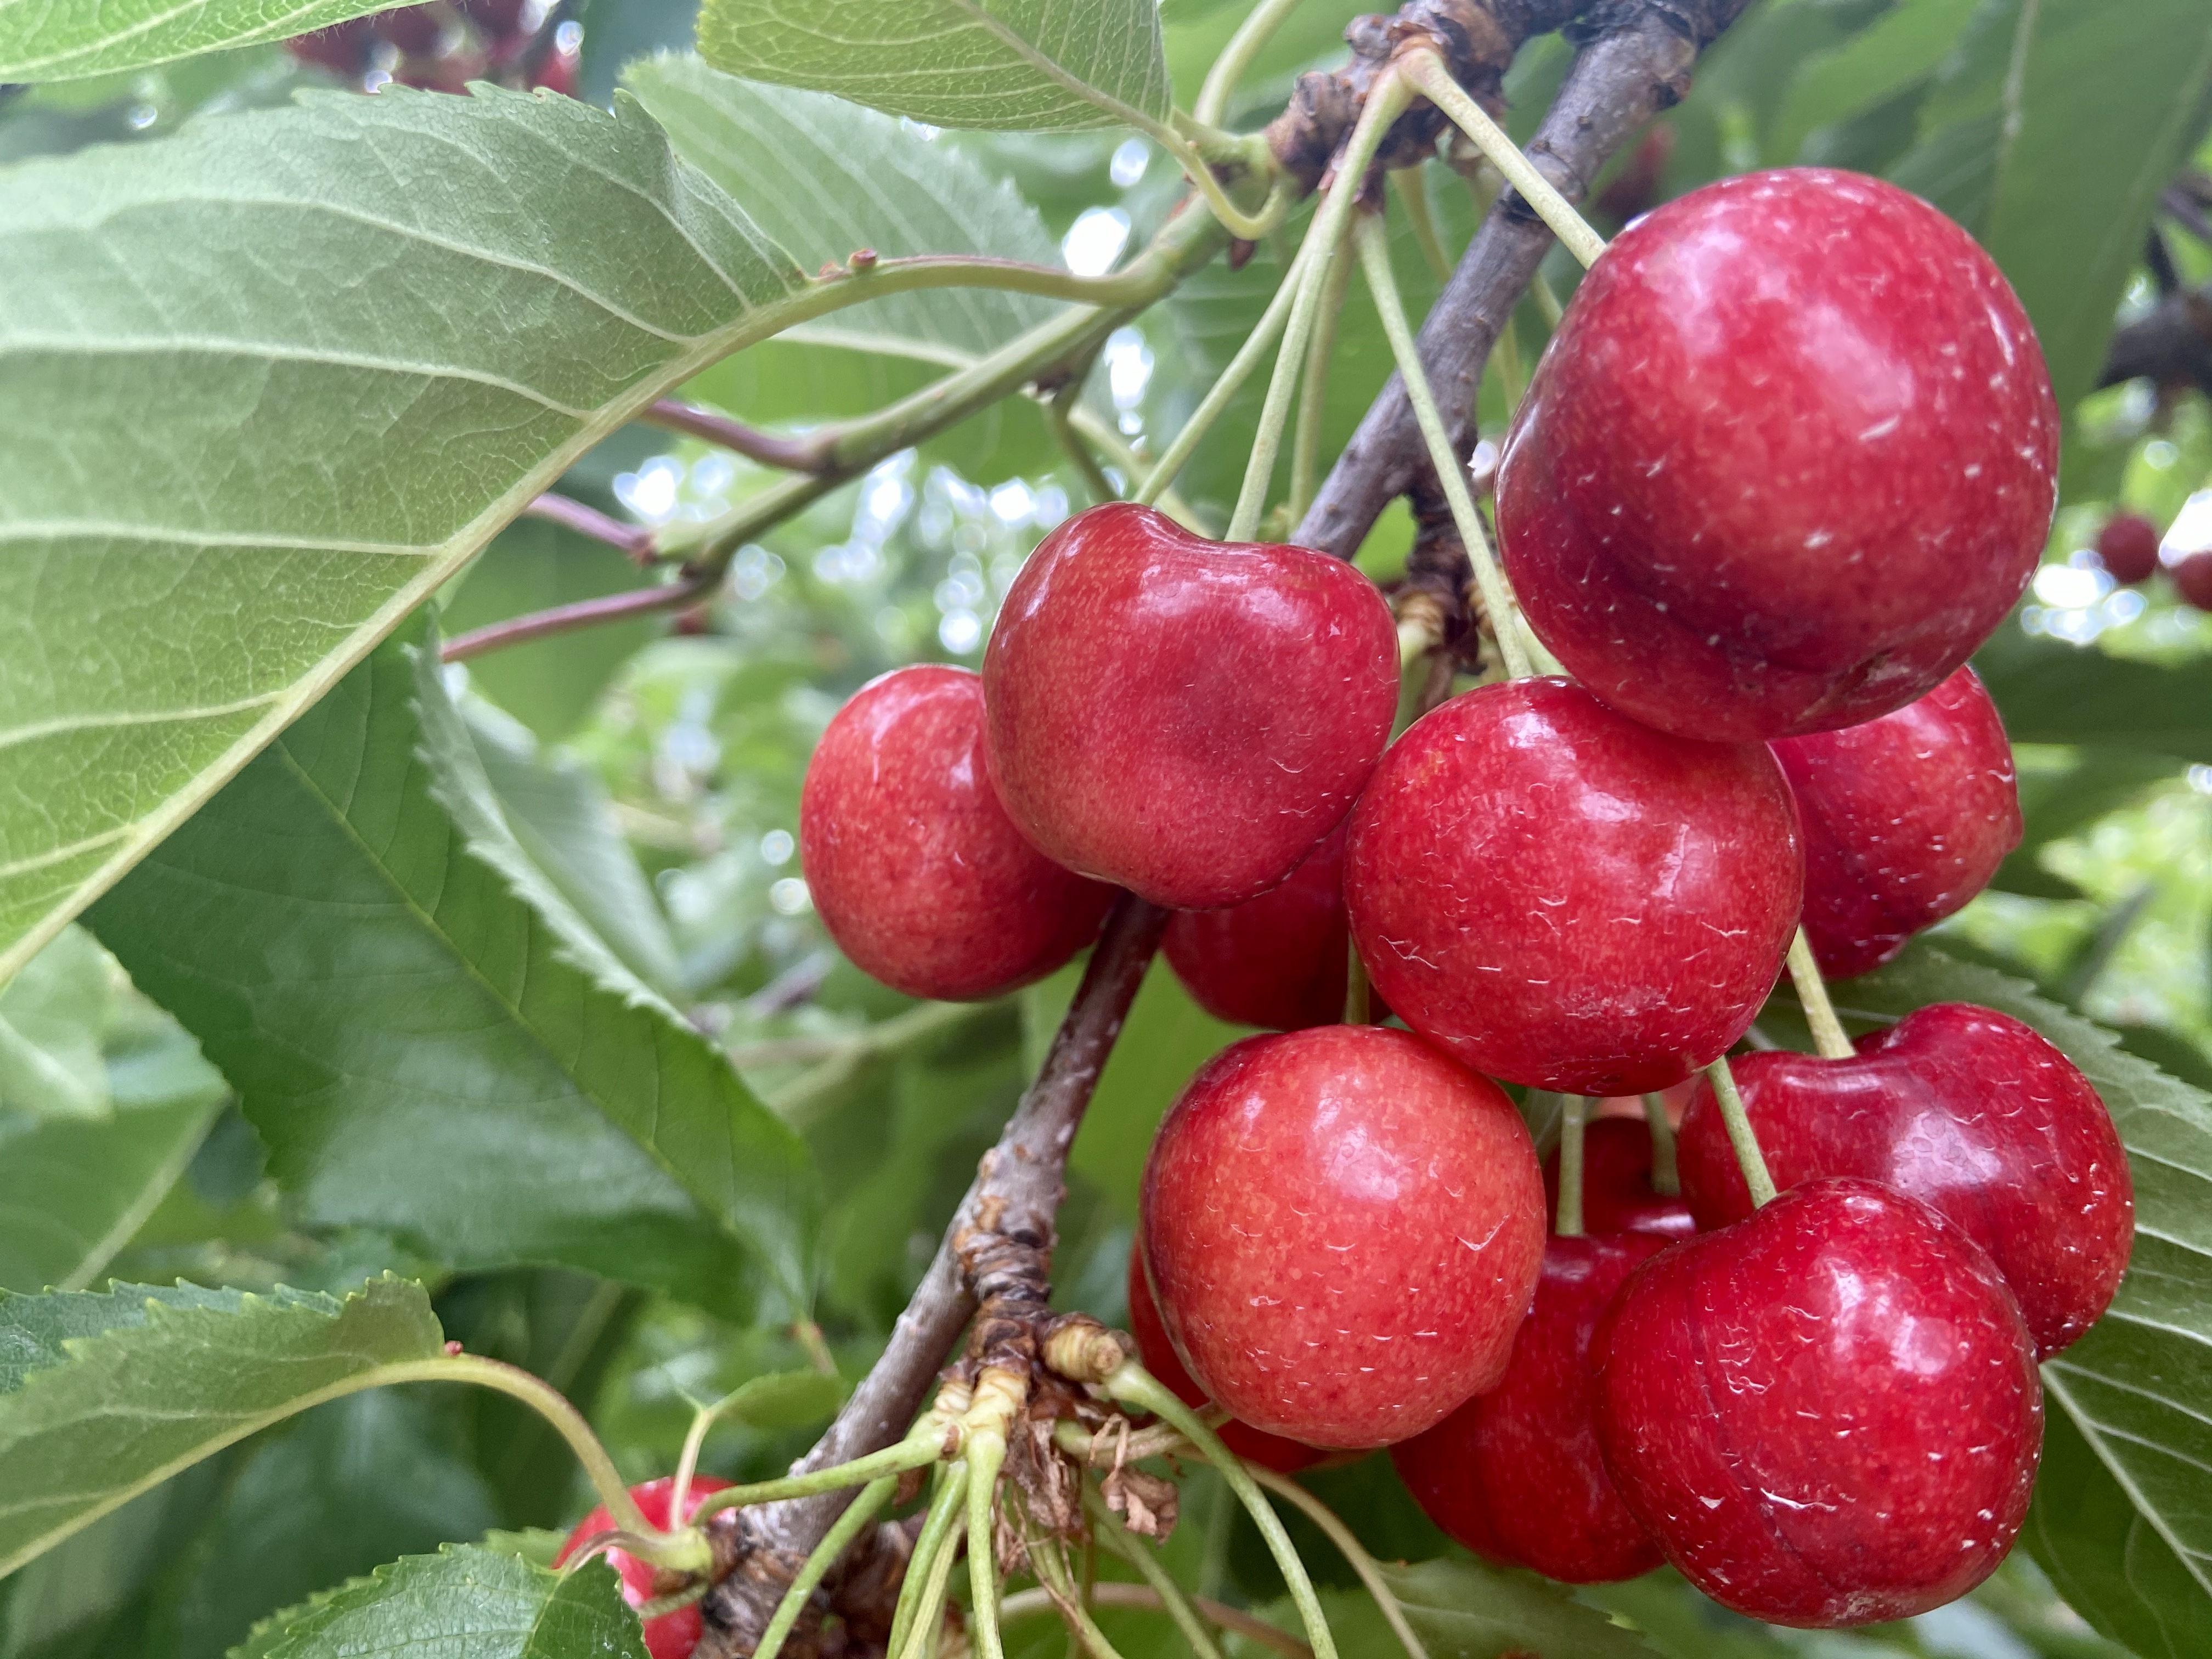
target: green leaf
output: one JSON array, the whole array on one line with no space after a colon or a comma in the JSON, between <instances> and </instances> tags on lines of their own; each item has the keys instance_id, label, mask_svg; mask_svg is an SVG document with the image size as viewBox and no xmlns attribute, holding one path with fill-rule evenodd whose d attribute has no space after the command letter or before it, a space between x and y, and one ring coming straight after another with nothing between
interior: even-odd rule
<instances>
[{"instance_id":1,"label":"green leaf","mask_svg":"<svg viewBox=\"0 0 2212 1659\"><path fill-rule=\"evenodd\" d=\"M2084 830L2110 812L2130 805L2154 783L2173 776L2179 763L2166 757L2101 746L2076 751L2069 764L2046 769L2022 768L2018 784L2025 830L2021 844L2008 855L1990 884L2001 890L2046 898L2073 899L2082 896L2079 887L2042 866L2039 856L2045 848Z\"/></svg>"},{"instance_id":2,"label":"green leaf","mask_svg":"<svg viewBox=\"0 0 2212 1659\"><path fill-rule=\"evenodd\" d=\"M96 149L0 172L0 358L12 393L0 407L0 732L9 786L0 796L0 978L192 811L470 558L526 501L646 401L808 307L799 272L633 107L611 116L571 100L483 89L462 98L389 88L382 95L307 94L295 106L195 123L157 145Z\"/></svg>"},{"instance_id":3,"label":"green leaf","mask_svg":"<svg viewBox=\"0 0 2212 1659\"><path fill-rule=\"evenodd\" d=\"M2172 667L2110 657L2093 647L2075 647L2050 639L2034 639L2008 627L1977 655L1974 665L2002 712L2008 733L2014 742L2081 745L2091 749L2145 751L2187 761L2212 762L2212 659L2198 659Z\"/></svg>"},{"instance_id":4,"label":"green leaf","mask_svg":"<svg viewBox=\"0 0 2212 1659\"><path fill-rule=\"evenodd\" d=\"M2212 1505L2207 1505L2205 1470L2212 1466L2212 1099L2118 1047L2114 1035L2037 995L2021 981L1921 945L1881 971L1838 988L1843 1011L1888 1018L1936 1001L1963 1000L1996 1009L2028 1023L2068 1054L2099 1090L2128 1149L2136 1188L2136 1232L2132 1263L2110 1312L2082 1340L2045 1364L2049 1443L2024 1540L2068 1601L2103 1632L2151 1659L2201 1652L2201 1632L2212 1626Z\"/></svg>"},{"instance_id":5,"label":"green leaf","mask_svg":"<svg viewBox=\"0 0 2212 1659\"><path fill-rule=\"evenodd\" d=\"M0 0L0 81L20 82L67 81L137 69L223 49L276 40L324 28L388 8L391 0L102 0L99 4L54 5L41 0Z\"/></svg>"},{"instance_id":6,"label":"green leaf","mask_svg":"<svg viewBox=\"0 0 2212 1659\"><path fill-rule=\"evenodd\" d=\"M1765 146L1766 155L1780 164L1797 159L1806 139L1819 129L1870 110L1936 70L1980 4L1980 0L1902 0L1869 27L1841 45L1809 55L1791 77Z\"/></svg>"},{"instance_id":7,"label":"green leaf","mask_svg":"<svg viewBox=\"0 0 2212 1659\"><path fill-rule=\"evenodd\" d=\"M9 1119L104 1120L112 1115L112 1101L100 1048L118 998L120 975L106 952L82 929L66 929L0 990L0 1127Z\"/></svg>"},{"instance_id":8,"label":"green leaf","mask_svg":"<svg viewBox=\"0 0 2212 1659\"><path fill-rule=\"evenodd\" d=\"M1162 122L1169 112L1169 82L1154 0L708 0L697 21L701 53L714 66L746 78L832 93L882 111L943 126L1002 131L1059 131Z\"/></svg>"},{"instance_id":9,"label":"green leaf","mask_svg":"<svg viewBox=\"0 0 2212 1659\"><path fill-rule=\"evenodd\" d=\"M144 988L191 1029L232 1081L271 1153L272 1169L314 1224L397 1231L463 1266L556 1261L740 1312L765 1278L797 1307L811 1291L815 1181L803 1146L752 1097L720 1053L624 967L521 848L487 781L428 645L415 666L395 642L344 681L96 908L94 925Z\"/></svg>"},{"instance_id":10,"label":"green leaf","mask_svg":"<svg viewBox=\"0 0 2212 1659\"><path fill-rule=\"evenodd\" d=\"M62 1292L34 1297L0 1294L0 1577L171 1474L386 1364L432 1358L441 1352L443 1335L419 1285L386 1277L341 1299L281 1289L266 1297L231 1291L119 1285L105 1293Z\"/></svg>"},{"instance_id":11,"label":"green leaf","mask_svg":"<svg viewBox=\"0 0 2212 1659\"><path fill-rule=\"evenodd\" d=\"M1381 1572L1435 1659L1504 1659L1516 1653L1546 1659L1651 1659L1653 1650L1634 1632L1613 1624L1603 1613L1574 1601L1565 1589L1530 1573L1490 1565L1459 1551L1450 1555L1410 1566L1385 1565Z\"/></svg>"},{"instance_id":12,"label":"green leaf","mask_svg":"<svg viewBox=\"0 0 2212 1659\"><path fill-rule=\"evenodd\" d=\"M2212 84L2212 21L2198 0L2141 0L2117 8L2106 0L2002 0L1983 9L1927 111L1935 125L1917 149L1893 167L1892 177L1929 197L1975 234L2002 267L2035 323L2062 409L2092 386L2159 194L2204 131Z\"/></svg>"},{"instance_id":13,"label":"green leaf","mask_svg":"<svg viewBox=\"0 0 2212 1659\"><path fill-rule=\"evenodd\" d=\"M337 1659L338 1656L374 1654L380 1659L645 1659L641 1626L621 1599L616 1574L601 1561L568 1574L556 1574L509 1553L467 1545L443 1548L437 1555L408 1557L268 1622L233 1653L232 1659Z\"/></svg>"}]
</instances>

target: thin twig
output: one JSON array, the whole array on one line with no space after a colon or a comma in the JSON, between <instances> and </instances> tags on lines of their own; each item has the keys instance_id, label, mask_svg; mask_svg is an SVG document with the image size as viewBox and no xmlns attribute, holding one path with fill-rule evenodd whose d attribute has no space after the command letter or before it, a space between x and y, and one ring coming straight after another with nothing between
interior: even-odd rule
<instances>
[{"instance_id":1,"label":"thin twig","mask_svg":"<svg viewBox=\"0 0 2212 1659\"><path fill-rule=\"evenodd\" d=\"M667 398L654 402L640 417L644 422L692 437L769 466L790 471L810 472L820 470L825 459L821 447L811 438L793 438L764 432L715 412Z\"/></svg>"},{"instance_id":2,"label":"thin twig","mask_svg":"<svg viewBox=\"0 0 2212 1659\"><path fill-rule=\"evenodd\" d=\"M710 594L719 584L719 573L698 572L659 587L639 589L555 607L482 627L447 640L441 653L444 662L457 662L540 639L686 606Z\"/></svg>"},{"instance_id":3,"label":"thin twig","mask_svg":"<svg viewBox=\"0 0 2212 1659\"><path fill-rule=\"evenodd\" d=\"M519 516L550 521L612 547L641 566L652 562L653 529L613 518L577 500L549 491L535 498Z\"/></svg>"}]
</instances>

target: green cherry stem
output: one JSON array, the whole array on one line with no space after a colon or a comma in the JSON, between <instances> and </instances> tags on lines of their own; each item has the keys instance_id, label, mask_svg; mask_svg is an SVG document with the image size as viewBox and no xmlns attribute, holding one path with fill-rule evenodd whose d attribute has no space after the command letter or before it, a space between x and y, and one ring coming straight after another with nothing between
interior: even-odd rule
<instances>
[{"instance_id":1,"label":"green cherry stem","mask_svg":"<svg viewBox=\"0 0 2212 1659\"><path fill-rule=\"evenodd\" d=\"M713 1494L701 1504L693 1518L695 1524L700 1517L724 1510L838 1491L866 1484L883 1475L894 1475L937 1462L945 1453L942 1431L930 1428L885 1449L842 1465L775 1480L729 1487Z\"/></svg>"},{"instance_id":2,"label":"green cherry stem","mask_svg":"<svg viewBox=\"0 0 2212 1659\"><path fill-rule=\"evenodd\" d=\"M1773 1200L1778 1193L1755 1136L1725 1054L1705 1069L1721 1109L1723 1120L1755 1208Z\"/></svg>"},{"instance_id":3,"label":"green cherry stem","mask_svg":"<svg viewBox=\"0 0 2212 1659\"><path fill-rule=\"evenodd\" d=\"M1338 1651L1310 1579L1280 1520L1254 1480L1252 1471L1226 1447L1201 1418L1133 1361L1119 1368L1101 1387L1109 1397L1139 1407L1178 1429L1201 1455L1212 1464L1252 1517L1285 1579L1317 1659L1338 1659Z\"/></svg>"},{"instance_id":4,"label":"green cherry stem","mask_svg":"<svg viewBox=\"0 0 2212 1659\"><path fill-rule=\"evenodd\" d=\"M897 1478L886 1476L869 1485L840 1516L802 1565L778 1607L755 1652L754 1659L776 1659L815 1589L850 1543L896 1492Z\"/></svg>"},{"instance_id":5,"label":"green cherry stem","mask_svg":"<svg viewBox=\"0 0 2212 1659\"><path fill-rule=\"evenodd\" d=\"M941 1620L941 1610L956 1552L952 1542L953 1530L963 1513L969 1472L965 1462L951 1465L933 1497L911 1557L896 1607L887 1653L897 1659L915 1659L927 1646L930 1628Z\"/></svg>"},{"instance_id":6,"label":"green cherry stem","mask_svg":"<svg viewBox=\"0 0 2212 1659\"><path fill-rule=\"evenodd\" d=\"M1098 1489L1086 1482L1084 1490L1085 1504L1091 1517L1093 1535L1105 1541L1106 1547L1135 1570L1154 1593L1193 1650L1195 1659L1222 1659L1221 1652L1196 1609L1154 1554L1109 1510Z\"/></svg>"},{"instance_id":7,"label":"green cherry stem","mask_svg":"<svg viewBox=\"0 0 2212 1659\"><path fill-rule=\"evenodd\" d=\"M1293 1659L1313 1659L1307 1644L1249 1613L1200 1595L1186 1599L1203 1617L1221 1628ZM1091 1595L1095 1606L1161 1612L1167 1610L1162 1598L1147 1586L1107 1580L1095 1586ZM1049 1590L1042 1588L1018 1592L1002 1603L1002 1621L1007 1623L1060 1611Z\"/></svg>"},{"instance_id":8,"label":"green cherry stem","mask_svg":"<svg viewBox=\"0 0 2212 1659\"><path fill-rule=\"evenodd\" d=\"M1642 1097L1651 1146L1651 1165L1650 1183L1655 1193L1669 1198L1680 1195L1675 1133L1662 1093L1644 1093Z\"/></svg>"},{"instance_id":9,"label":"green cherry stem","mask_svg":"<svg viewBox=\"0 0 2212 1659\"><path fill-rule=\"evenodd\" d=\"M1583 1234L1583 1151L1588 1100L1579 1093L1563 1096L1559 1154L1556 1233L1561 1237L1577 1237Z\"/></svg>"},{"instance_id":10,"label":"green cherry stem","mask_svg":"<svg viewBox=\"0 0 2212 1659\"><path fill-rule=\"evenodd\" d=\"M1007 1450L1005 1437L998 1430L985 1428L970 1433L967 1452L969 1466L966 1499L968 1557L970 1581L973 1645L978 1659L1005 1659L999 1628L1000 1586L997 1579L993 1516L1000 1473Z\"/></svg>"},{"instance_id":11,"label":"green cherry stem","mask_svg":"<svg viewBox=\"0 0 2212 1659\"><path fill-rule=\"evenodd\" d=\"M1439 235L1421 167L1418 164L1410 167L1392 170L1389 176L1406 209L1407 221L1424 259L1439 284L1449 281L1453 267Z\"/></svg>"},{"instance_id":12,"label":"green cherry stem","mask_svg":"<svg viewBox=\"0 0 2212 1659\"><path fill-rule=\"evenodd\" d=\"M1465 134L1538 214L1571 254L1587 269L1605 250L1605 242L1473 98L1454 81L1441 59L1432 51L1415 51L1399 60L1401 74Z\"/></svg>"},{"instance_id":13,"label":"green cherry stem","mask_svg":"<svg viewBox=\"0 0 2212 1659\"><path fill-rule=\"evenodd\" d=\"M1255 1465L1250 1471L1256 1483L1297 1507L1345 1556L1412 1659L1429 1659L1426 1650L1408 1622L1397 1599L1382 1577L1377 1562L1337 1515L1316 1495L1290 1479Z\"/></svg>"},{"instance_id":14,"label":"green cherry stem","mask_svg":"<svg viewBox=\"0 0 2212 1659\"><path fill-rule=\"evenodd\" d=\"M1801 926L1796 931L1788 953L1788 969L1799 998L1819 1055L1832 1060L1851 1058L1856 1049L1835 1012L1805 929Z\"/></svg>"},{"instance_id":15,"label":"green cherry stem","mask_svg":"<svg viewBox=\"0 0 2212 1659\"><path fill-rule=\"evenodd\" d=\"M1493 635L1510 678L1526 678L1532 672L1531 660L1517 626L1517 611L1472 500L1464 468L1455 453L1421 361L1391 267L1387 234L1379 220L1362 216L1353 233L1376 307L1458 531L1466 547Z\"/></svg>"},{"instance_id":16,"label":"green cherry stem","mask_svg":"<svg viewBox=\"0 0 2212 1659\"><path fill-rule=\"evenodd\" d=\"M1289 518L1293 526L1302 520L1317 489L1330 366L1344 299L1348 289L1353 261L1342 257L1340 249L1329 262L1307 350L1292 439Z\"/></svg>"},{"instance_id":17,"label":"green cherry stem","mask_svg":"<svg viewBox=\"0 0 2212 1659\"><path fill-rule=\"evenodd\" d=\"M1209 125L1219 125L1227 112L1229 101L1243 74L1270 38L1299 3L1299 0L1265 0L1248 14L1209 69L1192 109L1194 118Z\"/></svg>"}]
</instances>

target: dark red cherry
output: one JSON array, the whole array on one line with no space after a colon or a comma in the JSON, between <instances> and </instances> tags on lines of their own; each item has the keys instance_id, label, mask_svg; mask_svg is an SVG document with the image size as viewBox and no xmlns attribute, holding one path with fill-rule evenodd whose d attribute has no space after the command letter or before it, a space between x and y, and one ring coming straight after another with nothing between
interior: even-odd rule
<instances>
[{"instance_id":1,"label":"dark red cherry","mask_svg":"<svg viewBox=\"0 0 2212 1659\"><path fill-rule=\"evenodd\" d=\"M1510 1363L1497 1389L1467 1403L1427 1433L1391 1449L1400 1476L1432 1521L1467 1547L1569 1583L1602 1583L1638 1576L1661 1565L1662 1553L1620 1498L1604 1467L1591 1414L1589 1347L1594 1328L1632 1269L1669 1243L1650 1233L1551 1238L1529 1316L1515 1338Z\"/></svg>"},{"instance_id":2,"label":"dark red cherry","mask_svg":"<svg viewBox=\"0 0 2212 1659\"><path fill-rule=\"evenodd\" d=\"M1164 953L1183 985L1206 1012L1231 1023L1282 1030L1336 1023L1344 1017L1349 955L1349 933L1343 900L1342 870L1349 818L1330 833L1279 886L1243 903L1214 910L1178 913L1170 923L1164 942Z\"/></svg>"},{"instance_id":3,"label":"dark red cherry","mask_svg":"<svg viewBox=\"0 0 2212 1659\"><path fill-rule=\"evenodd\" d=\"M1663 1089L1725 1051L1747 1028L1778 975L1800 908L1803 868L1795 810L1780 769L1764 745L1717 745L1666 736L1621 715L1563 678L1535 678L1484 686L1454 698L1418 721L1387 753L1354 816L1344 880L1352 933L1376 989L1407 1024L1476 1070L1526 1085L1600 1096Z\"/></svg>"},{"instance_id":4,"label":"dark red cherry","mask_svg":"<svg viewBox=\"0 0 2212 1659\"><path fill-rule=\"evenodd\" d=\"M2032 1343L2012 1296L1984 1254L1961 1231L1921 1202L1866 1181L1833 1178L1793 1188L1736 1225L1674 1245L1635 1270L1594 1337L1594 1414L1607 1468L1627 1507L1693 1584L1723 1605L1752 1618L1800 1627L1831 1627L1905 1618L1949 1601L1981 1583L2005 1557L2027 1512L2042 1439L2041 1395Z\"/></svg>"},{"instance_id":5,"label":"dark red cherry","mask_svg":"<svg viewBox=\"0 0 2212 1659\"><path fill-rule=\"evenodd\" d=\"M703 1627L701 1607L695 1603L644 1621L644 1641L650 1659L688 1659L701 1639ZM608 1550L606 1558L620 1576L622 1597L634 1608L656 1598L656 1567L620 1549ZM648 1522L662 1529L670 1528L673 1477L665 1477L630 1487L630 1495ZM609 1510L603 1505L592 1510L568 1537L553 1564L558 1567L587 1540L615 1528ZM687 1520L706 1497L729 1487L731 1482L702 1474L692 1478L686 1503Z\"/></svg>"},{"instance_id":6,"label":"dark red cherry","mask_svg":"<svg viewBox=\"0 0 2212 1659\"><path fill-rule=\"evenodd\" d=\"M2109 519L2099 534L2095 548L2100 562L2118 583L2130 585L2145 581L2156 573L2160 564L2160 533L2154 524L2140 514L2122 512Z\"/></svg>"},{"instance_id":7,"label":"dark red cherry","mask_svg":"<svg viewBox=\"0 0 2212 1659\"><path fill-rule=\"evenodd\" d=\"M1526 1127L1501 1091L1405 1032L1385 1027L1336 1025L1244 1040L1207 1063L1166 1115L1150 1155L1139 1197L1146 1265L1162 1320L1190 1375L1216 1403L1251 1425L1315 1447L1370 1449L1417 1435L1499 1378L1534 1285L1543 1249L1541 1179Z\"/></svg>"},{"instance_id":8,"label":"dark red cherry","mask_svg":"<svg viewBox=\"0 0 2212 1659\"><path fill-rule=\"evenodd\" d=\"M2030 321L1996 265L1962 229L1918 198L1873 178L1810 167L1728 178L1664 204L1621 234L1583 281L1540 362L1504 447L1498 521L1510 578L1536 631L1574 677L1612 705L1667 732L1713 740L1760 740L1864 722L1924 695L1957 668L2007 614L2039 562L2054 506L2059 418Z\"/></svg>"},{"instance_id":9,"label":"dark red cherry","mask_svg":"<svg viewBox=\"0 0 2212 1659\"><path fill-rule=\"evenodd\" d=\"M811 897L830 936L862 971L911 996L953 1000L993 997L1051 973L1092 939L1113 890L1072 874L1025 842L993 793L983 757L984 699L981 679L965 669L919 665L890 672L861 688L830 723L810 763L801 795L799 850Z\"/></svg>"},{"instance_id":10,"label":"dark red cherry","mask_svg":"<svg viewBox=\"0 0 2212 1659\"><path fill-rule=\"evenodd\" d=\"M2174 566L2172 574L2178 593L2185 603L2200 611L2212 611L2212 550L2192 553Z\"/></svg>"},{"instance_id":11,"label":"dark red cherry","mask_svg":"<svg viewBox=\"0 0 2212 1659\"><path fill-rule=\"evenodd\" d=\"M1583 1226L1593 1235L1632 1232L1656 1235L1663 1238L1687 1237L1697 1230L1689 1208L1681 1197L1663 1195L1653 1188L1650 1132L1645 1122L1626 1117L1600 1117L1586 1124L1583 1142ZM1559 1156L1555 1149L1543 1165L1548 1210L1553 1225L1557 1224Z\"/></svg>"},{"instance_id":12,"label":"dark red cherry","mask_svg":"<svg viewBox=\"0 0 2212 1659\"><path fill-rule=\"evenodd\" d=\"M1395 632L1388 607L1370 581L1344 562L1299 547L1209 543L1146 507L1113 502L1072 518L1042 541L1008 592L984 657L991 771L1010 815L1037 846L1071 869L1122 885L1173 909L1203 909L1243 902L1279 884L1346 813L1388 741L1398 693Z\"/></svg>"},{"instance_id":13,"label":"dark red cherry","mask_svg":"<svg viewBox=\"0 0 2212 1659\"><path fill-rule=\"evenodd\" d=\"M1862 1042L1857 1055L1836 1060L1776 1051L1736 1058L1732 1069L1776 1185L1786 1188L1823 1176L1858 1176L1920 1199L1948 1217L1987 1253L2014 1291L2043 1358L2077 1340L2109 1305L2130 1258L2133 1231L2132 1181L2125 1154L2104 1103L2072 1061L2028 1026L2004 1014L1966 1004L1926 1006ZM1683 1122L1677 1151L1684 1192L1701 1228L1719 1227L1750 1213L1751 1206L1710 1088L1700 1085Z\"/></svg>"},{"instance_id":14,"label":"dark red cherry","mask_svg":"<svg viewBox=\"0 0 2212 1659\"><path fill-rule=\"evenodd\" d=\"M1194 1381L1175 1352L1144 1273L1141 1244L1132 1250L1127 1276L1128 1329L1137 1343L1139 1359L1147 1371L1185 1404L1199 1407L1209 1403L1206 1391ZM1217 1431L1228 1449L1240 1457L1279 1473L1291 1474L1316 1463L1324 1455L1319 1450L1232 1419Z\"/></svg>"},{"instance_id":15,"label":"dark red cherry","mask_svg":"<svg viewBox=\"0 0 2212 1659\"><path fill-rule=\"evenodd\" d=\"M1972 669L1960 668L1935 690L1878 720L1775 743L1772 747L1795 793L1803 831L1807 865L1803 924L1824 975L1850 978L1893 957L1912 933L1957 911L1984 888L2023 835L2012 752L1998 711Z\"/></svg>"}]
</instances>

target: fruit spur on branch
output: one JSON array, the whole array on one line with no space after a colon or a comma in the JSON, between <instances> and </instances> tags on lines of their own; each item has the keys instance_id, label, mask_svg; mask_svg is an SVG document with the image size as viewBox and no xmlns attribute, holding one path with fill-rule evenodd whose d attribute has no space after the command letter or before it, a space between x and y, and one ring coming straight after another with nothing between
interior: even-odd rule
<instances>
[{"instance_id":1,"label":"fruit spur on branch","mask_svg":"<svg viewBox=\"0 0 2212 1659\"><path fill-rule=\"evenodd\" d=\"M1065 520L1030 556L1000 609L980 671L910 665L872 681L830 723L804 785L799 848L823 924L857 966L910 996L1000 996L1092 951L1083 988L1023 1113L1065 1085L1058 1157L1156 947L1209 1011L1261 1029L1205 1065L1161 1121L1143 1174L1126 1337L1047 1305L1057 1163L1035 1212L990 1188L1032 1152L1012 1126L947 1242L945 1271L976 1309L964 1349L908 1433L757 1486L641 1493L656 1522L696 1495L722 1572L765 1574L777 1608L753 1652L772 1654L836 1584L877 1583L875 1611L843 1616L895 1659L933 1652L942 1628L997 1659L1005 1578L1023 1572L1090 1643L1076 1546L1123 1557L1203 1656L1229 1611L1193 1601L1147 1553L1176 1521L1177 1458L1214 1465L1273 1551L1316 1655L1337 1649L1265 1488L1315 1518L1351 1560L1415 1659L1425 1651L1363 1548L1290 1474L1323 1459L1385 1449L1418 1504L1468 1549L1573 1583L1618 1580L1668 1562L1729 1609L1786 1626L1842 1626L1926 1612L1994 1571L2021 1528L2042 1446L2039 1361L2079 1337L2111 1303L2133 1237L2128 1165L2102 1101L2071 1062L2017 1020L1960 1004L1928 1008L1852 1042L1821 980L1866 971L1978 892L2021 834L2009 745L1967 659L2020 599L2052 520L2058 422L2035 334L2003 277L1963 231L1900 189L1848 173L1799 168L1728 179L1667 204L1601 245L1437 66L1417 52L1377 80L1242 376L1282 336L1259 438L1224 537L1210 539L1152 507L1205 431L1206 406L1133 492ZM1588 266L1504 440L1492 552L1400 306L1377 214L1358 196L1384 130L1419 93L1475 138ZM1437 621L1327 552L1255 539L1332 264L1363 268L1461 543L1476 680L1394 732L1403 677L1443 645ZM809 1553L776 1556L752 1506L857 1492ZM1786 971L1818 1052L1735 1052ZM622 1565L655 1632L704 1591L693 1571ZM1590 1115L1594 1099L1643 1096L1644 1121ZM572 1547L636 1550L599 1516ZM949 1599L964 1548L969 1602Z\"/></svg>"}]
</instances>

